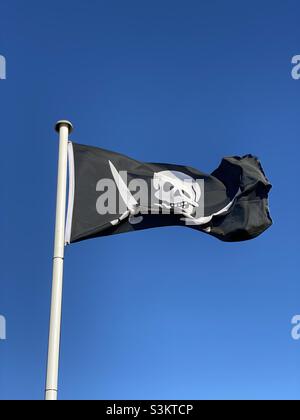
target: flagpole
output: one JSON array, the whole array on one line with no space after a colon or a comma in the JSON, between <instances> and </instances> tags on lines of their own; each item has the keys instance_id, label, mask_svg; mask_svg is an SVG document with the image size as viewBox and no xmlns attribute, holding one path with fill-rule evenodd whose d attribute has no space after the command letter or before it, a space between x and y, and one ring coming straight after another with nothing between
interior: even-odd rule
<instances>
[{"instance_id":1,"label":"flagpole","mask_svg":"<svg viewBox=\"0 0 300 420\"><path fill-rule=\"evenodd\" d=\"M57 192L56 215L55 236L53 264L52 293L49 338L47 374L45 400L53 401L58 399L58 376L59 364L60 342L61 324L62 302L63 280L64 249L65 245L65 219L66 201L67 179L67 161L68 143L69 135L72 131L73 127L69 121L60 121L56 124L55 128L59 135L59 152L58 169Z\"/></svg>"}]
</instances>

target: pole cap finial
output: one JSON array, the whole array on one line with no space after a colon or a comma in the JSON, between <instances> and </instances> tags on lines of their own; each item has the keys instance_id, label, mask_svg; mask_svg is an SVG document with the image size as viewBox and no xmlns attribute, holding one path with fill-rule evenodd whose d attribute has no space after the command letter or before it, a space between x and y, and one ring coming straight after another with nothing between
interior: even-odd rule
<instances>
[{"instance_id":1,"label":"pole cap finial","mask_svg":"<svg viewBox=\"0 0 300 420\"><path fill-rule=\"evenodd\" d=\"M73 126L71 122L67 120L61 120L57 122L55 126L55 129L58 133L60 129L61 124L62 125L67 125L69 130L69 133L72 133L73 129Z\"/></svg>"}]
</instances>

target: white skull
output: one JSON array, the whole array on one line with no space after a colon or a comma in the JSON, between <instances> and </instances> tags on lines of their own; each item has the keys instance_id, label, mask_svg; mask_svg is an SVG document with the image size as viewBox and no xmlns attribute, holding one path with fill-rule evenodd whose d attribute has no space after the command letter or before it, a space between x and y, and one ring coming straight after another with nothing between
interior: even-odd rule
<instances>
[{"instance_id":1,"label":"white skull","mask_svg":"<svg viewBox=\"0 0 300 420\"><path fill-rule=\"evenodd\" d=\"M201 190L200 186L193 178L188 175L178 171L162 171L154 174L153 184L156 191L155 196L160 202L160 204L156 204L159 208L172 209L175 213L191 215L195 212L196 207L199 207L199 201L201 197Z\"/></svg>"}]
</instances>

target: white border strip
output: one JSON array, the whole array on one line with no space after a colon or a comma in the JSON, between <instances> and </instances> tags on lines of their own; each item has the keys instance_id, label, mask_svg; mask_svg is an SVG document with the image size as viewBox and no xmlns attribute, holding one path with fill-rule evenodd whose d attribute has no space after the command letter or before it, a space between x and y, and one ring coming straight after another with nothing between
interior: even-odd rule
<instances>
[{"instance_id":1,"label":"white border strip","mask_svg":"<svg viewBox=\"0 0 300 420\"><path fill-rule=\"evenodd\" d=\"M70 244L71 236L72 225L73 215L74 204L75 192L75 176L74 155L73 146L72 142L68 142L68 155L69 177L69 190L68 205L66 225L65 234L65 245L66 245Z\"/></svg>"}]
</instances>

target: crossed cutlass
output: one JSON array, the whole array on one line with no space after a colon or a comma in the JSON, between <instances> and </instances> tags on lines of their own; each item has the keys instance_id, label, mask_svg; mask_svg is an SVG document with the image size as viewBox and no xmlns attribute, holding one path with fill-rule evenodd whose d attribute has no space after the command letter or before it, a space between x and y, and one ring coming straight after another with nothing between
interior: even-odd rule
<instances>
[{"instance_id":1,"label":"crossed cutlass","mask_svg":"<svg viewBox=\"0 0 300 420\"><path fill-rule=\"evenodd\" d=\"M144 219L135 218L138 220L134 221L135 217L140 211L140 207L138 203L132 194L113 163L109 161L110 168L115 182L119 191L121 197L127 207L127 211L124 212L119 218L114 220L110 223L114 226L118 225L124 220L128 218L132 218L132 224L139 223ZM201 225L205 225L211 222L212 218L216 216L220 216L226 214L230 209L241 192L240 188L236 195L231 202L226 205L225 207L209 216L204 216L197 218L194 217L182 210L182 216L185 216L180 220L190 224Z\"/></svg>"}]
</instances>

